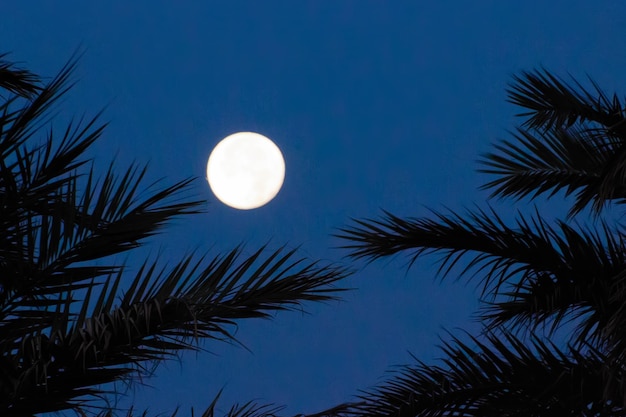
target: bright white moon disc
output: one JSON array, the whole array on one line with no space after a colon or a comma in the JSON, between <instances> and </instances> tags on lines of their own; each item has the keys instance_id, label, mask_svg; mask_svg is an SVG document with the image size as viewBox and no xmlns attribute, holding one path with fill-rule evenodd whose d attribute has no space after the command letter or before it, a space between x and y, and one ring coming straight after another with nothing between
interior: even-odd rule
<instances>
[{"instance_id":1,"label":"bright white moon disc","mask_svg":"<svg viewBox=\"0 0 626 417\"><path fill-rule=\"evenodd\" d=\"M240 132L228 136L218 143L211 153L207 165L207 178L212 191L220 201L231 207L244 210L257 208L266 204L277 195L283 183L285 174L285 163L281 151L271 140L264 136L253 132Z\"/></svg>"}]
</instances>

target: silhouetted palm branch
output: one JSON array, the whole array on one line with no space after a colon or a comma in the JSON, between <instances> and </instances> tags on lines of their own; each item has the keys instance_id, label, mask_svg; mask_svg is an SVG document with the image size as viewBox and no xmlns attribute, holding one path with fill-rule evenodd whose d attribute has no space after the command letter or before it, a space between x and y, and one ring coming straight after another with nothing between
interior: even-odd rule
<instances>
[{"instance_id":1,"label":"silhouetted palm branch","mask_svg":"<svg viewBox=\"0 0 626 417\"><path fill-rule=\"evenodd\" d=\"M271 404L260 405L252 401L250 401L242 405L236 404L231 407L226 414L219 414L225 417L275 417L277 412L278 413L286 407L275 406ZM202 417L216 417L216 408L217 402L221 394L221 390L207 409L203 412Z\"/></svg>"},{"instance_id":2,"label":"silhouetted palm branch","mask_svg":"<svg viewBox=\"0 0 626 417\"><path fill-rule=\"evenodd\" d=\"M482 189L493 189L492 197L511 197L518 199L528 196L534 198L548 192L550 197L564 189L566 197L576 191L576 199L569 213L572 217L592 202L596 214L609 201L614 200L623 203L626 193L621 169L608 169L621 151L621 145L608 140L602 132L572 128L568 130L547 131L538 137L527 131L519 130L514 136L514 141L507 141L494 145L497 152L486 154L480 162L484 167L478 171L499 177L485 184Z\"/></svg>"},{"instance_id":3,"label":"silhouetted palm branch","mask_svg":"<svg viewBox=\"0 0 626 417\"><path fill-rule=\"evenodd\" d=\"M41 89L40 85L40 80L38 76L25 69L17 67L13 62L6 60L7 54L3 52L0 56L0 88L8 91L23 97L32 97Z\"/></svg>"},{"instance_id":4,"label":"silhouetted palm branch","mask_svg":"<svg viewBox=\"0 0 626 417\"><path fill-rule=\"evenodd\" d=\"M546 131L572 127L575 123L593 122L604 127L611 133L615 133L622 137L626 137L626 126L624 116L625 107L616 95L610 97L600 89L597 84L590 80L595 91L590 91L577 81L573 79L573 86L546 70L536 70L534 71L523 71L520 76L513 76L514 83L508 89L508 101L528 110L517 115L528 119L525 124L530 128Z\"/></svg>"},{"instance_id":5,"label":"silhouetted palm branch","mask_svg":"<svg viewBox=\"0 0 626 417\"><path fill-rule=\"evenodd\" d=\"M191 255L170 269L157 271L155 264L147 263L143 265L117 305L115 301L123 274L119 273L104 281L97 300L92 300L92 286L82 301L81 310L73 314L68 303L48 332L28 337L13 348L15 352L13 358L19 363L29 362L34 354L37 359L27 377L15 382L32 388L12 402L13 409L33 413L51 409L52 404L64 399L67 403L62 408L80 404L74 393L84 387L84 379L68 380L68 375L98 378L100 383L111 382L134 370L141 370L143 361L164 360L178 350L197 349L199 339L236 340L228 327L235 326L237 320L247 318L269 318L271 311L283 310L299 305L304 301L322 301L334 299L337 290L330 286L345 275L345 271L332 267L319 267L312 263L304 264L299 260L293 260L294 251L283 253L279 250L262 259L262 249L241 261L239 249L205 263L203 259L194 262ZM51 394L48 386L57 388ZM117 367L112 375L109 367Z\"/></svg>"},{"instance_id":6,"label":"silhouetted palm branch","mask_svg":"<svg viewBox=\"0 0 626 417\"><path fill-rule=\"evenodd\" d=\"M303 302L332 300L340 290L333 285L348 274L346 269L295 258L295 250L262 248L245 257L239 247L224 255L196 257L190 254L167 269L147 259L132 277L115 256L139 247L177 216L199 213L203 201L189 199L190 179L154 190L158 183L147 188L142 185L147 170L133 165L117 176L112 164L103 177L96 177L93 168L85 169L87 149L101 136L105 126L97 124L97 118L69 124L60 136L47 127L48 110L69 88L68 81L76 62L71 60L55 78L26 99L8 99L0 111L0 280L0 415L10 417L73 409L78 412L99 409L94 401L109 394L100 385L149 373L147 365L164 360L181 351L200 349L201 340L213 339L236 342L233 331L238 320L246 318L268 318L276 311L300 308ZM246 415L263 409L248 405L234 410L232 415ZM36 135L47 129L43 143L33 144Z\"/></svg>"},{"instance_id":7,"label":"silhouetted palm branch","mask_svg":"<svg viewBox=\"0 0 626 417\"><path fill-rule=\"evenodd\" d=\"M470 272L479 278L483 293L492 296L477 315L487 327L482 336L488 343L472 337L476 350L454 338L453 344L444 344L444 366L429 366L419 361L417 366L406 366L392 379L358 397L365 403L353 408L353 415L434 416L552 416L556 415L615 416L625 414L624 364L626 360L626 306L626 245L623 231L601 220L589 228L558 221L551 227L538 213L528 219L519 214L513 226L507 226L496 212L477 210L461 214L433 212L431 217L402 219L387 212L379 219L354 220L354 225L341 229L339 237L347 240L351 257L372 260L408 251L411 265L424 254L441 254L439 273L446 277L458 264L459 277ZM495 145L495 151L484 155L482 172L498 176L483 187L493 189L493 196L533 199L543 194L554 195L560 191L575 195L570 217L591 203L596 215L610 200L623 203L626 196L626 125L624 121L624 106L615 95L611 99L594 84L594 93L576 83L574 88L546 71L524 72L509 89L509 101L524 108L525 129L518 129L512 139ZM537 337L533 330L547 322L550 335L567 320L574 320L577 331L570 347L563 351ZM529 338L519 339L516 330L524 330ZM496 329L503 332L501 338L496 337Z\"/></svg>"},{"instance_id":8,"label":"silhouetted palm branch","mask_svg":"<svg viewBox=\"0 0 626 417\"><path fill-rule=\"evenodd\" d=\"M192 408L189 416L208 417L214 417L218 416L231 417L278 417L280 412L286 408L283 406L277 406L273 404L260 404L253 401L246 402L242 405L238 404L233 405L226 411L217 410L217 404L223 390L221 390L202 414L196 414ZM301 414L293 415L293 417L352 417L354 408L362 403L347 403L313 414ZM132 408L122 415L125 417L148 417L148 412L144 411L140 414L136 413ZM114 417L117 415L111 410L105 410L94 415L94 417ZM170 417L175 417L179 415L188 415L179 413L180 408L177 408L173 413L166 415ZM81 417L88 417L87 413L81 412Z\"/></svg>"},{"instance_id":9,"label":"silhouetted palm branch","mask_svg":"<svg viewBox=\"0 0 626 417\"><path fill-rule=\"evenodd\" d=\"M401 218L387 212L381 219L355 220L356 226L341 229L340 237L350 242L342 247L351 249L351 257L371 260L407 251L412 263L420 256L430 253L441 254L439 272L445 277L459 264L459 277L471 272L470 279L478 276L483 295L488 294L489 305L479 316L491 328L506 324L511 328L522 330L551 321L551 331L556 330L562 322L584 316L578 327L576 342L594 340L609 343L611 332L606 329L622 305L622 301L607 302L626 266L626 243L621 235L602 223L598 229L581 228L577 230L564 222L558 222L558 228L551 227L538 215L529 219L519 214L514 227L510 227L493 211L475 210L461 215L453 213L446 215L433 211L433 218Z\"/></svg>"},{"instance_id":10,"label":"silhouetted palm branch","mask_svg":"<svg viewBox=\"0 0 626 417\"><path fill-rule=\"evenodd\" d=\"M483 188L494 189L492 196L521 198L527 196L535 197L550 190L550 196L564 189L567 196L576 190L576 200L570 211L570 216L575 215L591 202L596 213L609 201L616 200L622 204L626 195L626 128L623 104L614 96L611 101L594 83L596 94L591 93L576 82L577 91L546 71L540 72L523 73L523 77L515 77L515 83L509 91L509 100L530 111L519 114L529 118L525 123L531 130L519 129L513 141L505 141L495 145L496 152L486 154L481 162L484 167L480 172L496 175L498 179L488 182Z\"/></svg>"},{"instance_id":11,"label":"silhouetted palm branch","mask_svg":"<svg viewBox=\"0 0 626 417\"><path fill-rule=\"evenodd\" d=\"M441 416L480 417L496 417L527 416L531 417L574 416L622 416L626 410L622 406L624 383L624 369L612 374L615 379L607 381L607 371L611 366L599 352L591 349L584 353L575 349L560 350L554 345L533 336L528 344L505 332L501 335L489 334L485 343L472 336L470 345L457 338L443 344L443 366L428 365L418 359L416 365L404 365L394 376L375 388L364 391L358 396L364 403L353 408L351 415L358 416L434 417Z\"/></svg>"}]
</instances>

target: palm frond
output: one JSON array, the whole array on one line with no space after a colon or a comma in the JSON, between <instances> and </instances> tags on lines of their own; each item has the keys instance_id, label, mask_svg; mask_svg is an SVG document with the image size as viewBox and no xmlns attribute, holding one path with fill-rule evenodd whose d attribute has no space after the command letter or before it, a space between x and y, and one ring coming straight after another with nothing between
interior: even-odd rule
<instances>
[{"instance_id":1,"label":"palm frond","mask_svg":"<svg viewBox=\"0 0 626 417\"><path fill-rule=\"evenodd\" d=\"M474 276L482 272L486 273L482 280L483 293L494 292L508 279L520 274L528 275L536 271L555 271L565 268L561 254L551 240L559 238L558 233L547 224L538 216L528 221L521 215L514 229L510 227L492 210L488 211L479 210L469 211L464 216L451 212L447 215L431 210L432 218L410 218L404 219L385 211L380 219L354 220L355 226L342 228L336 236L349 242L341 247L350 250L349 256L353 258L365 258L371 260L394 255L404 251L409 252L410 264L414 263L418 257L431 253L441 253L439 272L445 277L463 257L471 258L460 275L475 269Z\"/></svg>"},{"instance_id":2,"label":"palm frond","mask_svg":"<svg viewBox=\"0 0 626 417\"><path fill-rule=\"evenodd\" d=\"M152 194L143 201L136 201L136 177L126 174L115 188L114 175L110 171L104 179L110 188L90 190L95 193L99 190L101 198L94 206L86 209L77 204L75 192L67 199L59 198L58 204L50 204L42 217L33 212L25 219L27 232L10 228L2 233L9 238L5 243L4 256L14 254L0 267L3 273L0 279L3 294L0 298L3 316L14 314L18 307L31 306L36 302L55 300L62 305L66 300L58 295L89 286L90 281L119 269L116 264L78 266L85 262L101 259L139 247L146 238L154 234L173 218L183 215L196 213L200 201L171 202L190 186L191 180L182 181L161 191ZM89 197L89 193L85 193L82 200Z\"/></svg>"},{"instance_id":3,"label":"palm frond","mask_svg":"<svg viewBox=\"0 0 626 417\"><path fill-rule=\"evenodd\" d=\"M538 137L525 130L518 130L513 141L505 141L495 145L496 152L486 153L479 162L485 167L478 171L499 177L485 184L481 189L493 189L492 197L512 197L519 200L529 195L533 199L542 194L547 194L551 197L563 189L566 197L576 191L576 199L569 212L570 217L578 213L590 203L597 214L607 202L614 200L622 203L626 197L626 155L623 151L625 141L617 142L603 131L588 129L579 129L571 128L567 130L546 131Z\"/></svg>"},{"instance_id":4,"label":"palm frond","mask_svg":"<svg viewBox=\"0 0 626 417\"><path fill-rule=\"evenodd\" d=\"M508 101L523 108L529 110L517 115L528 119L524 124L533 130L548 131L554 129L569 128L576 123L589 122L596 123L626 140L626 126L624 116L625 106L615 94L611 98L592 82L595 91L591 92L574 79L572 85L545 70L523 71L521 76L513 76L514 82L508 89Z\"/></svg>"},{"instance_id":5,"label":"palm frond","mask_svg":"<svg viewBox=\"0 0 626 417\"><path fill-rule=\"evenodd\" d=\"M77 56L75 55L66 63L58 74L48 83L39 90L36 95L25 104L14 112L6 113L0 121L2 135L0 138L0 160L10 160L11 156L19 152L19 148L38 131L50 120L46 116L53 105L70 90L73 85L70 81L71 76L77 64ZM3 164L2 171L7 170Z\"/></svg>"},{"instance_id":6,"label":"palm frond","mask_svg":"<svg viewBox=\"0 0 626 417\"><path fill-rule=\"evenodd\" d=\"M283 410L285 407L272 404L258 404L253 401L249 401L243 405L236 404L231 407L226 414L221 414L227 417L277 417L277 413ZM318 413L310 414L299 414L293 417L348 417L352 415L352 411L358 403L345 403ZM222 391L221 390L201 417L215 417L217 403Z\"/></svg>"},{"instance_id":7,"label":"palm frond","mask_svg":"<svg viewBox=\"0 0 626 417\"><path fill-rule=\"evenodd\" d=\"M489 305L479 317L491 328L507 325L508 329L533 328L545 324L548 319L552 319L550 333L554 332L560 325L563 320L577 322L577 332L573 333L575 344L599 343L599 345L612 344L610 335L615 333L611 329L623 308L623 298L619 299L613 296L626 268L626 243L622 234L612 229L604 222L599 222L594 229L582 228L578 230L563 222L559 222L560 233L563 238L556 241L567 269L551 273L544 271L538 271L523 281L510 285L510 291L501 292L501 299Z\"/></svg>"},{"instance_id":8,"label":"palm frond","mask_svg":"<svg viewBox=\"0 0 626 417\"><path fill-rule=\"evenodd\" d=\"M58 409L76 407L84 402L83 396L93 397L98 391L89 381L97 379L98 383L112 382L134 371L141 371L145 361L163 361L179 350L198 349L200 339L237 341L231 330L239 320L247 318L270 318L272 312L300 308L303 302L334 300L342 289L333 287L336 282L344 278L348 272L332 265L319 266L315 263L293 258L296 251L277 250L264 257L264 247L241 261L241 247L225 255L212 258L206 267L203 259L194 262L191 255L169 269L157 269L156 264L144 264L126 290L118 305L114 306L123 273L110 276L104 283L97 300L92 299L92 286L83 299L80 311L67 307L58 315L66 320L56 319L49 329L29 338L30 342L11 345L13 363L7 374L15 374L20 367L31 366L32 370L11 381L10 386L16 387L17 393L12 394L14 406L35 413L50 409L54 397L59 399ZM46 386L54 387L54 394L43 402L34 401L31 392L41 397ZM31 390L32 386L42 386L40 390ZM112 368L115 372L107 374Z\"/></svg>"},{"instance_id":9,"label":"palm frond","mask_svg":"<svg viewBox=\"0 0 626 417\"><path fill-rule=\"evenodd\" d=\"M78 410L97 409L92 401L109 395L98 386L149 372L146 364L159 362L183 350L200 349L201 340L214 339L237 343L234 333L238 320L246 318L269 318L277 311L302 308L303 302L335 300L340 290L333 285L350 273L346 269L295 258L295 250L280 249L268 254L264 247L245 258L241 247L214 258L187 256L169 268L146 261L130 282L124 266L111 257L138 247L175 217L202 212L198 207L205 203L186 196L192 182L191 178L157 189L158 182L142 191L146 169L132 165L118 176L112 164L103 177L97 179L92 168L85 173L86 152L106 128L96 117L69 124L60 136L50 127L41 144L33 143L48 121L50 108L71 86L70 77L77 60L73 57L53 80L24 99L8 98L0 107L0 237L0 334L0 415L19 416L73 409ZM247 405L233 410L232 415L251 415L266 408Z\"/></svg>"},{"instance_id":10,"label":"palm frond","mask_svg":"<svg viewBox=\"0 0 626 417\"><path fill-rule=\"evenodd\" d=\"M616 379L608 383L606 379L607 370L611 365L604 361L602 354L591 349L586 352L570 349L562 351L552 344L533 336L529 345L507 333L497 335L492 333L487 335L485 343L471 336L469 345L456 338L442 345L444 355L441 366L429 365L417 360L417 364L404 366L392 377L377 387L362 392L358 397L363 403L354 407L351 416L364 416L433 417L440 416L481 417L502 417L519 416L548 417L560 415L603 416L622 416L626 410L622 407L623 369L612 376ZM608 384L613 388L607 392L603 390Z\"/></svg>"},{"instance_id":11,"label":"palm frond","mask_svg":"<svg viewBox=\"0 0 626 417\"><path fill-rule=\"evenodd\" d=\"M524 124L529 130L519 130L512 141L505 141L495 146L496 151L485 155L481 162L485 167L482 172L498 175L498 179L489 182L483 187L494 189L493 196L521 198L527 196L535 197L549 191L551 196L563 189L567 196L576 190L576 199L570 211L570 216L575 215L590 203L597 214L608 201L623 203L626 196L626 138L625 107L615 94L610 98L592 81L594 91L587 90L578 81L571 85L545 70L531 72L522 72L522 76L514 77L514 82L508 91L509 101L528 110L518 115L527 118ZM536 137L533 132L540 133Z\"/></svg>"},{"instance_id":12,"label":"palm frond","mask_svg":"<svg viewBox=\"0 0 626 417\"><path fill-rule=\"evenodd\" d=\"M272 404L259 404L254 401L250 401L243 404L234 404L226 411L220 411L217 407L219 399L223 390L220 390L211 403L198 417L214 417L220 415L227 417L279 417L281 412L286 407ZM353 408L358 404L354 403L346 403L315 414L299 414L292 417L351 417ZM95 417L137 417L139 416L131 406L131 409L124 411L120 413L111 408L103 410L92 416ZM180 408L169 414L160 413L157 417L175 417L179 415ZM89 417L86 410L78 410L81 417ZM139 415L142 417L147 417L151 416L146 409ZM192 407L190 415L192 417L197 415Z\"/></svg>"},{"instance_id":13,"label":"palm frond","mask_svg":"<svg viewBox=\"0 0 626 417\"><path fill-rule=\"evenodd\" d=\"M45 145L34 152L18 152L14 163L3 172L13 178L12 187L4 187L0 229L5 238L0 244L6 263L0 266L4 270L1 279L3 289L0 304L8 306L3 313L12 312L10 306L16 299L20 303L36 298L78 289L76 286L115 270L116 266L76 267L77 263L104 258L139 246L142 240L154 234L172 218L187 214L198 213L197 207L204 202L198 201L177 202L192 183L191 179L185 180L154 193L140 200L137 195L146 170L131 166L119 178L115 173L112 164L102 180L96 180L92 169L86 176L74 172L86 162L79 158L100 135L105 126L94 127L95 118L84 125L68 126L59 146L54 151L52 132Z\"/></svg>"},{"instance_id":14,"label":"palm frond","mask_svg":"<svg viewBox=\"0 0 626 417\"><path fill-rule=\"evenodd\" d=\"M236 404L231 407L226 414L221 414L225 417L276 417L276 413L281 411L286 407L280 406L276 406L272 404L265 404L261 405L254 402L255 401L250 401L242 405ZM222 391L220 391L209 406L203 413L201 417L216 417L216 406ZM192 417L193 417L193 409L192 411Z\"/></svg>"},{"instance_id":15,"label":"palm frond","mask_svg":"<svg viewBox=\"0 0 626 417\"><path fill-rule=\"evenodd\" d=\"M512 329L523 330L549 322L552 333L565 322L584 317L577 327L576 342L591 341L606 342L607 327L622 308L623 299L608 301L620 276L626 268L626 242L621 234L601 221L594 230L582 227L576 228L564 222L558 222L556 228L550 226L538 215L529 219L519 215L514 228L507 226L496 213L479 210L461 215L455 214L445 215L433 212L434 218L403 219L386 212L382 219L356 221L356 226L342 230L340 237L351 242L343 247L351 250L350 256L372 260L408 251L411 264L419 257L431 253L441 253L439 272L444 277L451 273L456 265L460 277L471 272L470 278L479 277L482 293L488 305L479 316L491 328L507 325Z\"/></svg>"},{"instance_id":16,"label":"palm frond","mask_svg":"<svg viewBox=\"0 0 626 417\"><path fill-rule=\"evenodd\" d=\"M13 62L6 60L8 53L0 53L0 88L26 98L30 98L38 92L42 88L39 86L40 80L38 76L27 70L19 67Z\"/></svg>"},{"instance_id":17,"label":"palm frond","mask_svg":"<svg viewBox=\"0 0 626 417\"><path fill-rule=\"evenodd\" d=\"M601 221L592 229L559 221L552 227L537 212L533 218L518 215L513 227L507 226L496 212L478 210L459 214L432 213L431 217L403 219L387 212L378 219L353 220L353 225L340 230L339 237L347 241L350 257L370 261L404 252L409 253L409 267L424 254L440 254L439 274L447 277L458 265L460 277L469 272L479 277L483 293L492 297L478 318L487 324L483 340L471 336L471 345L454 338L452 343L443 343L443 366L431 366L417 360L417 365L405 366L391 379L357 397L364 403L353 407L352 416L549 416L557 415L610 416L624 415L624 369L626 346L624 331L626 320L626 245L623 232ZM609 202L625 203L626 193L626 128L624 103L614 95L610 98L595 83L590 91L575 81L571 85L545 70L522 73L508 90L509 101L523 108L524 129L518 129L511 140L495 144L495 151L483 156L483 172L498 176L483 187L494 190L492 197L535 198L541 195L553 196L559 192L576 197L569 218L591 205L596 214ZM552 333L567 320L574 320L577 326L572 345L563 351L535 335L536 327L547 323ZM519 339L516 330L526 330L529 338Z\"/></svg>"}]
</instances>

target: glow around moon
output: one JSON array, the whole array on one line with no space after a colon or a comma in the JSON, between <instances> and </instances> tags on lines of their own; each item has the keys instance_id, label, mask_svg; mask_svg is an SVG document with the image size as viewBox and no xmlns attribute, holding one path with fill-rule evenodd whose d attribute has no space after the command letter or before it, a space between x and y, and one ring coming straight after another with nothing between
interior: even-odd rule
<instances>
[{"instance_id":1,"label":"glow around moon","mask_svg":"<svg viewBox=\"0 0 626 417\"><path fill-rule=\"evenodd\" d=\"M257 133L249 132L240 132L228 136L218 143L211 153L207 165L207 177L211 190L219 200L230 207L245 210L261 207L273 199L279 192L284 180L285 172L285 163L280 149L268 138Z\"/></svg>"}]
</instances>

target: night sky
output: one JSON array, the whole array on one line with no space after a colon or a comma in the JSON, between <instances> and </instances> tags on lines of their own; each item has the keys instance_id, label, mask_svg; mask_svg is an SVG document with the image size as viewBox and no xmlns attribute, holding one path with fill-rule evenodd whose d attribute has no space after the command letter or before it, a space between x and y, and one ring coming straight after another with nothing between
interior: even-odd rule
<instances>
[{"instance_id":1,"label":"night sky","mask_svg":"<svg viewBox=\"0 0 626 417\"><path fill-rule=\"evenodd\" d=\"M167 184L192 176L198 178L193 192L208 200L207 213L181 219L151 241L150 249L127 257L130 272L148 255L166 264L193 250L218 255L243 242L249 254L265 243L271 249L300 247L300 256L344 265L356 271L343 285L357 289L344 295L342 302L304 305L306 312L283 312L271 320L241 321L236 335L248 349L213 341L202 345L211 353L187 354L158 368L155 377L144 381L148 386L130 390L120 404L162 413L178 406L203 410L223 386L221 408L251 400L288 406L286 413L313 412L350 400L360 390L377 384L394 365L412 362L411 354L429 363L440 355L436 345L452 331L479 329L471 317L478 305L476 287L452 280L437 281L435 258L425 258L407 271L407 259L399 257L370 264L350 261L332 234L355 218L375 217L384 209L401 216L428 215L428 208L462 210L473 206L486 207L488 193L477 189L487 179L476 172L476 160L518 123L515 107L506 103L505 88L520 71L543 67L565 77L570 74L583 81L588 74L609 92L626 93L626 3L615 1L439 1L427 6L421 1L231 1L140 1L128 2L36 1L4 2L0 19L0 49L36 73L52 77L77 49L85 51L74 77L79 82L59 107L59 129L70 116L92 116L104 108L102 120L111 122L102 139L92 149L96 170L103 173L112 159L121 170L133 161L149 164L147 184L162 177ZM272 139L281 149L286 161L286 182L277 197L263 208L245 211L228 208L213 196L206 181L206 161L213 147L225 136L238 131L256 131Z\"/></svg>"}]
</instances>

